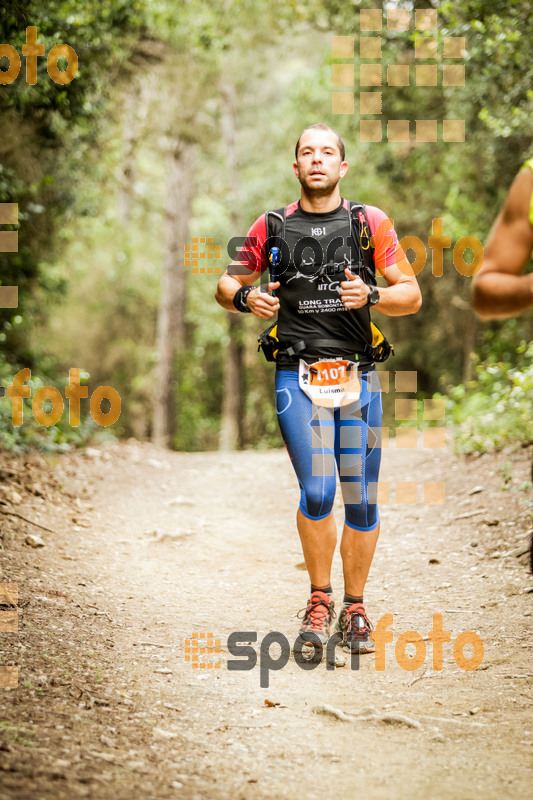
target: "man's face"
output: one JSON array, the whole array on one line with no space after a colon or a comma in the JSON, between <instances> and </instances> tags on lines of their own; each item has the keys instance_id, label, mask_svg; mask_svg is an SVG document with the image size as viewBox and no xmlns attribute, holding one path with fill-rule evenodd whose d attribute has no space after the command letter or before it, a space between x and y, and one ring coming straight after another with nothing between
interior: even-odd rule
<instances>
[{"instance_id":1,"label":"man's face","mask_svg":"<svg viewBox=\"0 0 533 800\"><path fill-rule=\"evenodd\" d=\"M293 165L295 174L307 194L313 196L327 195L332 193L340 180L346 173L349 164L341 161L339 146L337 137L333 132L322 130L310 130L304 132L301 137L298 151L297 160Z\"/></svg>"}]
</instances>

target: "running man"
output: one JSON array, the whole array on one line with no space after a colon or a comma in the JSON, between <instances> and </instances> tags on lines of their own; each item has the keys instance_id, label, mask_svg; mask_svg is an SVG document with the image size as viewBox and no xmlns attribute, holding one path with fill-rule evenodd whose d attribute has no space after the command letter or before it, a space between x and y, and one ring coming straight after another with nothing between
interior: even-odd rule
<instances>
[{"instance_id":1,"label":"running man","mask_svg":"<svg viewBox=\"0 0 533 800\"><path fill-rule=\"evenodd\" d=\"M348 169L341 135L325 124L316 124L305 129L297 142L293 167L301 186L301 198L284 209L283 241L289 246L275 270L275 280L254 289L253 284L275 259L273 247L267 255L267 227L265 213L252 224L244 247L218 283L216 299L227 311L248 312L268 321L278 312L279 349L276 360L276 405L280 429L302 491L297 516L297 526L311 584L310 597L305 609L299 636L301 643L327 644L333 619L337 618L331 583L331 566L337 540L336 524L332 511L336 487L335 461L339 474L346 515L340 547L344 577L344 599L337 623L346 652L372 652L371 626L364 607L363 594L379 533L377 490L381 451L381 393L368 348L372 339L369 308L374 307L386 315L397 316L415 313L422 305L417 282L386 213L375 207L365 206L366 219L360 210L359 244L363 251L374 245L372 271L378 270L388 285L376 287L360 265L350 223L350 204L340 196L339 182ZM342 364L357 364L361 397L334 409L314 404L304 389L310 366L323 359L336 359ZM362 236L367 222L371 236Z\"/></svg>"},{"instance_id":2,"label":"running man","mask_svg":"<svg viewBox=\"0 0 533 800\"><path fill-rule=\"evenodd\" d=\"M514 179L504 204L494 223L485 248L483 265L474 278L473 284L472 303L474 309L482 319L487 319L511 317L533 308L533 273L522 274L531 257L533 249L533 159L529 159L523 166Z\"/></svg>"}]
</instances>

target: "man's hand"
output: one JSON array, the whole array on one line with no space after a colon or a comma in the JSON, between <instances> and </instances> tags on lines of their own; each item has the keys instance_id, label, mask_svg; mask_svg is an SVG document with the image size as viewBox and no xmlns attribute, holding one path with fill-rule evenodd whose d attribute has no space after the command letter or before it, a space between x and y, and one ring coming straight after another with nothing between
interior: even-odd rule
<instances>
[{"instance_id":1,"label":"man's hand","mask_svg":"<svg viewBox=\"0 0 533 800\"><path fill-rule=\"evenodd\" d=\"M366 305L370 288L360 277L352 275L348 267L344 270L348 280L340 283L341 289L340 293L342 302L346 308L360 308Z\"/></svg>"},{"instance_id":2,"label":"man's hand","mask_svg":"<svg viewBox=\"0 0 533 800\"><path fill-rule=\"evenodd\" d=\"M264 284L252 290L248 295L246 299L248 305L254 315L263 319L270 319L279 310L280 304L278 298L270 295L267 292L277 289L280 285L279 281Z\"/></svg>"}]
</instances>

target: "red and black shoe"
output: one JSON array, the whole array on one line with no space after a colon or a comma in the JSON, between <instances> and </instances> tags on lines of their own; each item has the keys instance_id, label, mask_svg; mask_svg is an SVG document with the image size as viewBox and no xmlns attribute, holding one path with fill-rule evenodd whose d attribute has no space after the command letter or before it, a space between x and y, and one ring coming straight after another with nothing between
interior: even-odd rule
<instances>
[{"instance_id":1,"label":"red and black shoe","mask_svg":"<svg viewBox=\"0 0 533 800\"><path fill-rule=\"evenodd\" d=\"M370 638L370 633L373 627L368 618L364 606L360 603L355 603L348 607L343 607L340 612L337 627L343 635L343 648L346 652L363 654L374 652L375 648L374 642Z\"/></svg>"},{"instance_id":2,"label":"red and black shoe","mask_svg":"<svg viewBox=\"0 0 533 800\"><path fill-rule=\"evenodd\" d=\"M299 611L297 616L299 617L304 612L302 623L299 632L298 640L303 644L307 644L312 645L316 639L307 639L305 635L312 633L316 636L321 644L325 646L329 639L332 620L336 618L336 614L334 610L334 601L331 595L319 590L315 590L311 595L306 608Z\"/></svg>"}]
</instances>

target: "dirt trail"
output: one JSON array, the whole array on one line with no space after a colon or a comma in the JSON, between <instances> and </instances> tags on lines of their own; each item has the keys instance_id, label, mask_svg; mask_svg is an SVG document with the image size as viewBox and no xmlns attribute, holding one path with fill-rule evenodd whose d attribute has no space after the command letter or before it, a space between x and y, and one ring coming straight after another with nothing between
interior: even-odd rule
<instances>
[{"instance_id":1,"label":"dirt trail","mask_svg":"<svg viewBox=\"0 0 533 800\"><path fill-rule=\"evenodd\" d=\"M295 615L307 600L308 583L294 522L297 498L295 478L285 451L176 454L133 442L57 458L55 466L13 458L4 483L20 497L6 496L7 507L56 531L40 532L15 517L3 516L2 581L19 584L19 632L3 633L2 664L19 665L19 687L0 690L0 799L143 798L283 799L301 795L318 800L332 793L341 798L466 798L533 798L533 754L531 605L533 580L528 570L528 556L505 555L526 542L531 516L526 487L530 461L526 451L464 462L441 450L385 450L382 480L446 481L445 505L386 504L381 507L382 533L364 598L372 621L392 612L394 641L386 647L386 670L375 671L374 656L362 656L359 668L301 670L292 657L283 669L269 672L269 688L261 688L259 665L249 671L228 671L227 636L233 631L257 631L258 647L269 631L281 631L293 644L299 623ZM453 641L462 630L476 630L485 644L481 667L469 672L458 669L450 644L445 644L443 671L432 673L432 645L428 644L425 663L414 673L400 668L394 656L399 634L413 629L426 638L435 613L440 613ZM185 658L185 642L194 633L213 633L221 642L221 654L199 656L200 661L220 661L220 668L194 668ZM338 553L334 562L333 586L339 602L342 598L342 571ZM315 707L326 704L350 715L346 721L316 713ZM46 546L35 550L23 543L28 532L41 534ZM24 485L21 475L33 466L36 484ZM337 499L336 514L340 530L343 509ZM420 726L401 724L402 715Z\"/></svg>"}]
</instances>

